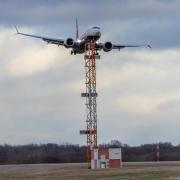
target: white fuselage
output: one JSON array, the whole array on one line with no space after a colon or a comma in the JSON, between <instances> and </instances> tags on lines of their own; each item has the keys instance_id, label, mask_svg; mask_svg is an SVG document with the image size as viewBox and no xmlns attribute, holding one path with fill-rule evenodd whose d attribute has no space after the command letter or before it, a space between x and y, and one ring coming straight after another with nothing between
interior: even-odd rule
<instances>
[{"instance_id":1,"label":"white fuselage","mask_svg":"<svg viewBox=\"0 0 180 180\"><path fill-rule=\"evenodd\" d=\"M97 41L101 36L100 27L96 26L94 26L90 28L83 34L82 35L80 38L80 41L86 41L84 42L91 40Z\"/></svg>"},{"instance_id":2,"label":"white fuselage","mask_svg":"<svg viewBox=\"0 0 180 180\"><path fill-rule=\"evenodd\" d=\"M85 52L85 43L89 41L97 41L101 36L100 27L96 26L92 26L94 27L90 27L86 32L81 35L79 39L77 39L77 41L79 45L73 48L73 50L71 52L75 54L77 53L81 54Z\"/></svg>"}]
</instances>

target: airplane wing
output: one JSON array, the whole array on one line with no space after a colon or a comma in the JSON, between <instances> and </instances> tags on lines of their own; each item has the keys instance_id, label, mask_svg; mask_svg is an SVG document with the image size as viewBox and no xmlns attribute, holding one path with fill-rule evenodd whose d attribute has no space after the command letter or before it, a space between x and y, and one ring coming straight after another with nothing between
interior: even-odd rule
<instances>
[{"instance_id":1,"label":"airplane wing","mask_svg":"<svg viewBox=\"0 0 180 180\"><path fill-rule=\"evenodd\" d=\"M126 47L147 47L151 49L153 48L149 45L127 45L117 44L113 44L112 49L118 49L119 50Z\"/></svg>"},{"instance_id":2,"label":"airplane wing","mask_svg":"<svg viewBox=\"0 0 180 180\"><path fill-rule=\"evenodd\" d=\"M17 27L15 27L17 32L16 34L27 36L35 38L43 39L42 40L48 43L59 45L64 45L64 41L66 41L64 39L52 38L40 36L28 34L22 33L18 31Z\"/></svg>"},{"instance_id":3,"label":"airplane wing","mask_svg":"<svg viewBox=\"0 0 180 180\"><path fill-rule=\"evenodd\" d=\"M112 44L111 42L107 42L105 43L97 43L96 45L97 49L101 49L100 50L102 49L107 52L112 50L113 49L118 49L119 50L123 48L130 47L130 48L133 47L147 47L151 49L153 48L151 46L147 44L148 45L143 44L145 45L131 45L117 44Z\"/></svg>"}]
</instances>

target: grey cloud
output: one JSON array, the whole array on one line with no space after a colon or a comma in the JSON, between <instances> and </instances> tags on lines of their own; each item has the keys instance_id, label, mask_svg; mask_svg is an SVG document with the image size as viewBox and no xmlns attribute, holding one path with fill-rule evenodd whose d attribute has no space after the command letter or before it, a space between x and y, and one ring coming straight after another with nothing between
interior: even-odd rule
<instances>
[{"instance_id":1,"label":"grey cloud","mask_svg":"<svg viewBox=\"0 0 180 180\"><path fill-rule=\"evenodd\" d=\"M68 142L75 137L79 137L79 129L78 124L80 124L81 118L81 113L78 113L80 106L82 109L84 106L82 101L82 105L76 106L75 102L79 102L80 97L79 93L75 93L67 88L66 83L64 78L59 75L59 82L57 79L52 82L50 76L54 75L59 72L55 71L53 72L41 75L34 77L24 78L6 79L4 83L1 82L0 89L0 99L1 125L5 123L5 127L2 125L1 128L6 129L6 137L2 138L2 135L0 139L1 143L28 143L32 142L32 138L36 142L40 143L44 141L43 134L51 135L56 132L57 136L50 140L56 142ZM28 137L22 138L24 137L18 138L18 134L28 133ZM69 134L68 129L71 129L71 133ZM28 138L30 142L25 142ZM76 125L72 122L76 121ZM9 139L14 139L13 142Z\"/></svg>"},{"instance_id":2,"label":"grey cloud","mask_svg":"<svg viewBox=\"0 0 180 180\"><path fill-rule=\"evenodd\" d=\"M15 1L0 1L1 13L1 19L5 24L7 20L7 22L15 19L21 23L25 23L27 24L31 23L48 24L52 23L57 24L58 19L64 22L62 23L67 23L73 17L82 17L83 25L84 23L88 24L88 22L92 23L94 20L103 21L112 21L116 20L117 21L134 19L138 18L142 19L146 18L147 20L152 19L156 19L160 18L162 19L178 17L179 13L180 3L177 1L171 1L171 3L156 0L136 1L136 2L131 0L125 1L120 1L116 0L110 1L95 1L93 4L92 1L81 1L83 0L75 1L20 1L15 0ZM93 13L89 13L92 11L93 9Z\"/></svg>"},{"instance_id":3,"label":"grey cloud","mask_svg":"<svg viewBox=\"0 0 180 180\"><path fill-rule=\"evenodd\" d=\"M75 17L79 17L81 32L85 30L90 24L98 24L102 27L103 31L107 33L110 40L125 43L150 43L155 48L162 48L179 47L180 43L180 40L178 35L180 27L179 19L180 13L180 1L170 1L172 2L154 0L138 1L126 0L128 1L120 1L116 0L110 1L96 1L93 3L90 1L48 1L16 1L0 1L0 19L1 25L7 26L11 26L15 24L19 26L27 26L33 28L36 33L40 33L46 35L63 37L70 36L74 36L74 23ZM93 8L93 13L91 12Z\"/></svg>"}]
</instances>

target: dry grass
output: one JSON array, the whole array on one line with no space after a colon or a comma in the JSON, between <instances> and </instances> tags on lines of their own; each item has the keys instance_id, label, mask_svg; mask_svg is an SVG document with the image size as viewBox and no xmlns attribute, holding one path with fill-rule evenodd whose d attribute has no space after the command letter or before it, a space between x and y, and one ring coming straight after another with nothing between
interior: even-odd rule
<instances>
[{"instance_id":1,"label":"dry grass","mask_svg":"<svg viewBox=\"0 0 180 180\"><path fill-rule=\"evenodd\" d=\"M180 162L173 162L175 163L169 162L159 163L153 162L155 163L124 163L124 167L120 169L111 169L91 170L87 169L87 164L83 163L75 164L49 164L27 165L4 165L0 166L0 180L30 180L34 179L39 180L79 180L77 179L86 180L91 180L95 179L104 180L117 180L121 179L126 180L157 180L155 179L164 180L168 179L171 180L180 180Z\"/></svg>"}]
</instances>

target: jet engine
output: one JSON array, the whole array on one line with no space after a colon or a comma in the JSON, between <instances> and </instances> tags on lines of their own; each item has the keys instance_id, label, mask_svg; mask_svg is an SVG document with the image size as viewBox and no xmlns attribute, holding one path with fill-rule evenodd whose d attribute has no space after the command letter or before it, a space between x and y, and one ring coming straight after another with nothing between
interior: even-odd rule
<instances>
[{"instance_id":1,"label":"jet engine","mask_svg":"<svg viewBox=\"0 0 180 180\"><path fill-rule=\"evenodd\" d=\"M73 47L74 43L74 40L71 38L67 38L64 42L64 46L67 48L69 48Z\"/></svg>"},{"instance_id":2,"label":"jet engine","mask_svg":"<svg viewBox=\"0 0 180 180\"><path fill-rule=\"evenodd\" d=\"M111 51L113 46L111 42L105 42L103 45L103 49L106 53L107 52Z\"/></svg>"}]
</instances>

